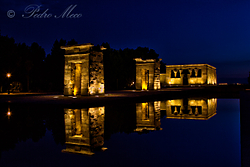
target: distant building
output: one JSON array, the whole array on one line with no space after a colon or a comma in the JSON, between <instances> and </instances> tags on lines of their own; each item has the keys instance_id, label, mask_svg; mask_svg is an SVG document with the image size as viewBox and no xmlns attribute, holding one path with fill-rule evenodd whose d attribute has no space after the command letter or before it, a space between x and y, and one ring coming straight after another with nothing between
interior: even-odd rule
<instances>
[{"instance_id":1,"label":"distant building","mask_svg":"<svg viewBox=\"0 0 250 167\"><path fill-rule=\"evenodd\" d=\"M216 115L217 101L217 99L216 98L208 99L207 98L201 99L187 98L189 99L178 99L163 101L161 103L161 110L166 110L166 118L173 119L188 119L203 120L207 120L215 115Z\"/></svg>"},{"instance_id":2,"label":"distant building","mask_svg":"<svg viewBox=\"0 0 250 167\"><path fill-rule=\"evenodd\" d=\"M105 50L105 48L101 47L98 48L88 42L87 44L74 45L70 46L63 46L60 48L65 50L65 60L64 83L64 95L88 95L103 94L105 93L104 82L103 56L102 50Z\"/></svg>"},{"instance_id":3,"label":"distant building","mask_svg":"<svg viewBox=\"0 0 250 167\"><path fill-rule=\"evenodd\" d=\"M159 59L159 61L154 60L156 59L149 59L143 60L140 58L136 58L134 59L136 62L136 89L139 90L156 90L161 88L160 83L160 63L161 59Z\"/></svg>"},{"instance_id":4,"label":"distant building","mask_svg":"<svg viewBox=\"0 0 250 167\"><path fill-rule=\"evenodd\" d=\"M187 65L166 65L166 74L161 74L160 79L161 77L161 84L164 85L217 85L217 81L216 68L210 65L206 64L189 64Z\"/></svg>"}]
</instances>

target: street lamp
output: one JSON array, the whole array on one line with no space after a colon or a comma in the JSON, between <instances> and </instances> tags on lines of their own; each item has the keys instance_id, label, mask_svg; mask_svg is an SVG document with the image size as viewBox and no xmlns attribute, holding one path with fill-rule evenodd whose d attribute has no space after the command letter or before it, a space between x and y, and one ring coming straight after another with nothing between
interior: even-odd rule
<instances>
[{"instance_id":1,"label":"street lamp","mask_svg":"<svg viewBox=\"0 0 250 167\"><path fill-rule=\"evenodd\" d=\"M8 94L10 94L10 87L9 78L11 77L11 73L7 73L8 83Z\"/></svg>"}]
</instances>

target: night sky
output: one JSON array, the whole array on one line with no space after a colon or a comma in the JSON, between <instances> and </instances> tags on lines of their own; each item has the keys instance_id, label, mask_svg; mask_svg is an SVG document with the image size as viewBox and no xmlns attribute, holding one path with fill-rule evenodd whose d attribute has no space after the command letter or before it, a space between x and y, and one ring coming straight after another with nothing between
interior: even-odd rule
<instances>
[{"instance_id":1,"label":"night sky","mask_svg":"<svg viewBox=\"0 0 250 167\"><path fill-rule=\"evenodd\" d=\"M14 38L18 42L24 42L30 46L32 42L36 42L44 48L47 54L49 54L53 44L56 39L64 39L68 41L74 39L79 43L86 43L90 42L96 45L104 42L108 42L112 48L117 49L144 47L148 47L156 51L166 64L176 64L207 63L216 67L219 83L224 78L239 78L238 82L243 82L240 78L245 78L246 83L250 67L250 1L244 0L179 0L157 1L150 1L128 0L124 1L98 0L69 1L27 0L23 1L13 0L1 0L0 11L0 29L2 35L7 35ZM33 4L40 7L40 11L35 14L41 14L47 10L46 14L51 14L51 18L38 18L28 17L32 14L25 13L25 8ZM71 12L71 14L81 14L81 18L67 18L58 17L71 5L77 5ZM6 13L10 10L15 10L15 17L9 18Z\"/></svg>"}]
</instances>

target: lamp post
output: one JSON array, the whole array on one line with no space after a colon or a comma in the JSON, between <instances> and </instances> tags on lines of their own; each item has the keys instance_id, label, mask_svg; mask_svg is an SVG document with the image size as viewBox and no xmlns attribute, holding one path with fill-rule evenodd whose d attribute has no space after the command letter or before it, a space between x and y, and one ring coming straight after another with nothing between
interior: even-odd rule
<instances>
[{"instance_id":1,"label":"lamp post","mask_svg":"<svg viewBox=\"0 0 250 167\"><path fill-rule=\"evenodd\" d=\"M8 83L8 94L10 94L10 87L9 78L11 77L11 73L7 73Z\"/></svg>"}]
</instances>

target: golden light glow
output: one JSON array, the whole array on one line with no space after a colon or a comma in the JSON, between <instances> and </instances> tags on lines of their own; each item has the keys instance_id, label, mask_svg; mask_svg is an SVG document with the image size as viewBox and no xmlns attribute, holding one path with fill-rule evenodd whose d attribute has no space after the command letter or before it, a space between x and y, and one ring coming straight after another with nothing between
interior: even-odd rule
<instances>
[{"instance_id":1,"label":"golden light glow","mask_svg":"<svg viewBox=\"0 0 250 167\"><path fill-rule=\"evenodd\" d=\"M10 107L8 107L8 111L7 114L9 120L12 114L10 110Z\"/></svg>"},{"instance_id":2,"label":"golden light glow","mask_svg":"<svg viewBox=\"0 0 250 167\"><path fill-rule=\"evenodd\" d=\"M94 92L94 87L89 87L89 91L90 95L92 95L96 92Z\"/></svg>"},{"instance_id":3,"label":"golden light glow","mask_svg":"<svg viewBox=\"0 0 250 167\"><path fill-rule=\"evenodd\" d=\"M164 82L163 78L161 82L163 82L167 84L168 85L184 85L182 84L189 85L194 85L199 84L197 85L207 84L216 85L217 83L217 81L216 68L207 64L191 64L187 65L167 65L166 68L166 78L165 82ZM176 75L178 70L180 71L180 78L175 78L178 76ZM182 73L183 70L187 70L185 71L190 73ZM174 77L173 75L172 71L173 73L174 71Z\"/></svg>"},{"instance_id":4,"label":"golden light glow","mask_svg":"<svg viewBox=\"0 0 250 167\"><path fill-rule=\"evenodd\" d=\"M74 96L76 96L77 92L77 88L75 86L73 93Z\"/></svg>"},{"instance_id":5,"label":"golden light glow","mask_svg":"<svg viewBox=\"0 0 250 167\"><path fill-rule=\"evenodd\" d=\"M144 82L142 82L142 90L147 90L147 84Z\"/></svg>"},{"instance_id":6,"label":"golden light glow","mask_svg":"<svg viewBox=\"0 0 250 167\"><path fill-rule=\"evenodd\" d=\"M141 77L142 79L141 78L142 84L142 90L147 90L148 88L148 77L147 70L146 69L142 69Z\"/></svg>"},{"instance_id":7,"label":"golden light glow","mask_svg":"<svg viewBox=\"0 0 250 167\"><path fill-rule=\"evenodd\" d=\"M182 84L182 79L180 78L169 78L171 79L167 79L169 84L175 84L173 85L178 84L178 85Z\"/></svg>"},{"instance_id":8,"label":"golden light glow","mask_svg":"<svg viewBox=\"0 0 250 167\"><path fill-rule=\"evenodd\" d=\"M103 54L101 50L105 50L105 47L100 47L100 50L96 48L97 49L91 48L95 45L89 44L84 44L67 46L63 46L60 48L65 50L65 56L64 54L65 59L64 78L64 95L70 96L74 95L88 95L105 94L104 78L103 59Z\"/></svg>"},{"instance_id":9,"label":"golden light glow","mask_svg":"<svg viewBox=\"0 0 250 167\"><path fill-rule=\"evenodd\" d=\"M179 99L171 100L166 101L166 110L167 118L176 119L189 119L202 120L206 120L216 115L217 101L216 97L212 99L187 99L188 101L188 106L184 105L184 103L183 99ZM178 110L176 109L179 107L180 107Z\"/></svg>"},{"instance_id":10,"label":"golden light glow","mask_svg":"<svg viewBox=\"0 0 250 167\"><path fill-rule=\"evenodd\" d=\"M140 103L136 103L136 129L133 131L141 132L145 130L149 131L154 130L161 130L160 124L161 126L160 119L160 109L161 103L160 101L156 101L154 102Z\"/></svg>"},{"instance_id":11,"label":"golden light glow","mask_svg":"<svg viewBox=\"0 0 250 167\"><path fill-rule=\"evenodd\" d=\"M104 93L104 84L101 84L99 83L98 93Z\"/></svg>"},{"instance_id":12,"label":"golden light glow","mask_svg":"<svg viewBox=\"0 0 250 167\"><path fill-rule=\"evenodd\" d=\"M64 113L65 133L65 139L66 149L63 149L62 152L70 153L74 153L88 155L93 155L95 150L95 148L103 148L104 140L104 123L105 111L105 107L97 107L93 108L71 109L64 109Z\"/></svg>"},{"instance_id":13,"label":"golden light glow","mask_svg":"<svg viewBox=\"0 0 250 167\"><path fill-rule=\"evenodd\" d=\"M7 73L7 77L10 78L11 77L11 73Z\"/></svg>"},{"instance_id":14,"label":"golden light glow","mask_svg":"<svg viewBox=\"0 0 250 167\"><path fill-rule=\"evenodd\" d=\"M149 117L148 112L148 103L142 103L142 120L148 120Z\"/></svg>"}]
</instances>

